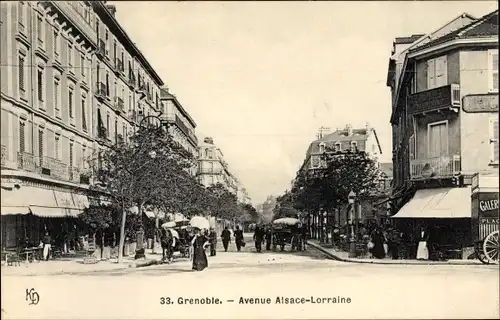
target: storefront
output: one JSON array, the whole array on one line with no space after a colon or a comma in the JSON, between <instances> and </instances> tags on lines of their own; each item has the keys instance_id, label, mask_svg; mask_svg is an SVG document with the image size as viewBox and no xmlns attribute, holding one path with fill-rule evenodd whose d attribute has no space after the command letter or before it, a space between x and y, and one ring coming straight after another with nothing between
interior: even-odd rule
<instances>
[{"instance_id":1,"label":"storefront","mask_svg":"<svg viewBox=\"0 0 500 320\"><path fill-rule=\"evenodd\" d=\"M472 194L471 198L472 210L472 229L473 239L476 241L482 241L491 233L499 229L499 184L498 177L476 175L472 180Z\"/></svg>"},{"instance_id":2,"label":"storefront","mask_svg":"<svg viewBox=\"0 0 500 320\"><path fill-rule=\"evenodd\" d=\"M84 193L59 187L21 181L1 184L1 200L2 248L12 248L25 245L34 246L38 245L47 231L58 245L62 247L77 238L78 230L83 228L76 217L88 206L88 198Z\"/></svg>"}]
</instances>

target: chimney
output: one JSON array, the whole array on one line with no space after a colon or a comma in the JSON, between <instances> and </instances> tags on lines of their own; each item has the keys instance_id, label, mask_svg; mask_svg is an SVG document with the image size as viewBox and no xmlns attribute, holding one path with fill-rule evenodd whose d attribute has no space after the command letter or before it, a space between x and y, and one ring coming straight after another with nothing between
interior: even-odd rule
<instances>
[{"instance_id":1,"label":"chimney","mask_svg":"<svg viewBox=\"0 0 500 320\"><path fill-rule=\"evenodd\" d=\"M212 137L205 137L204 140L205 143L211 144L213 145L214 144L213 139Z\"/></svg>"},{"instance_id":2,"label":"chimney","mask_svg":"<svg viewBox=\"0 0 500 320\"><path fill-rule=\"evenodd\" d=\"M106 5L106 7L110 12L113 16L114 18L116 13L117 9L116 11L116 6L114 5Z\"/></svg>"},{"instance_id":3,"label":"chimney","mask_svg":"<svg viewBox=\"0 0 500 320\"><path fill-rule=\"evenodd\" d=\"M351 124L347 124L345 128L346 132L347 130L347 135L350 136L354 133L353 132L352 125Z\"/></svg>"},{"instance_id":4,"label":"chimney","mask_svg":"<svg viewBox=\"0 0 500 320\"><path fill-rule=\"evenodd\" d=\"M332 133L331 128L327 127L321 126L318 131L318 132L317 136L319 140L320 139L329 134Z\"/></svg>"}]
</instances>

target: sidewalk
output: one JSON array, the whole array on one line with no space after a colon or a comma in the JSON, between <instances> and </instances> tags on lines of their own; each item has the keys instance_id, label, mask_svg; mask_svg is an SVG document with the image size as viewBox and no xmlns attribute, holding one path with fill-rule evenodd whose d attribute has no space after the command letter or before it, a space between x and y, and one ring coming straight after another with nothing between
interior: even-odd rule
<instances>
[{"instance_id":1,"label":"sidewalk","mask_svg":"<svg viewBox=\"0 0 500 320\"><path fill-rule=\"evenodd\" d=\"M23 261L19 266L7 266L2 262L1 270L2 276L27 276L50 275L58 275L80 273L88 272L88 273L104 271L118 270L122 270L130 268L136 268L156 264L162 258L162 254L154 254L147 252L145 259L135 260L133 255L123 257L122 263L118 264L116 258L105 261L104 260L94 264L83 264L83 257L67 258L61 258L54 260L27 263ZM146 251L152 251L150 249Z\"/></svg>"},{"instance_id":2,"label":"sidewalk","mask_svg":"<svg viewBox=\"0 0 500 320\"><path fill-rule=\"evenodd\" d=\"M319 241L315 240L308 240L307 244L317 249L327 255L331 258L338 261L356 263L361 263L389 265L484 265L478 260L466 260L452 259L445 261L440 261L418 260L415 259L411 260L393 260L388 258L384 259L356 258L349 258L347 252L335 250L331 244L319 244Z\"/></svg>"}]
</instances>

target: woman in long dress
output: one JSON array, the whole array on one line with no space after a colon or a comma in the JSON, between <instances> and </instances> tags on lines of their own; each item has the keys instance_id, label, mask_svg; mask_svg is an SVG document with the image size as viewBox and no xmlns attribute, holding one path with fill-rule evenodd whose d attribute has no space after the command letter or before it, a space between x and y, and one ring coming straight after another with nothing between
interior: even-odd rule
<instances>
[{"instance_id":1,"label":"woman in long dress","mask_svg":"<svg viewBox=\"0 0 500 320\"><path fill-rule=\"evenodd\" d=\"M429 259L429 252L427 247L427 243L428 237L427 232L422 228L421 230L419 243L418 244L417 253L417 257L415 257L419 260L425 260Z\"/></svg>"},{"instance_id":2,"label":"woman in long dress","mask_svg":"<svg viewBox=\"0 0 500 320\"><path fill-rule=\"evenodd\" d=\"M196 228L194 231L195 233L193 238L191 242L193 250L193 261L192 270L201 271L208 267L208 260L205 251L206 247L210 245L207 237L200 232L200 229Z\"/></svg>"},{"instance_id":3,"label":"woman in long dress","mask_svg":"<svg viewBox=\"0 0 500 320\"><path fill-rule=\"evenodd\" d=\"M379 227L377 227L373 233L371 238L372 238L373 247L371 250L372 255L376 258L381 259L385 258L385 252L384 248L385 238L383 234L383 233Z\"/></svg>"}]
</instances>

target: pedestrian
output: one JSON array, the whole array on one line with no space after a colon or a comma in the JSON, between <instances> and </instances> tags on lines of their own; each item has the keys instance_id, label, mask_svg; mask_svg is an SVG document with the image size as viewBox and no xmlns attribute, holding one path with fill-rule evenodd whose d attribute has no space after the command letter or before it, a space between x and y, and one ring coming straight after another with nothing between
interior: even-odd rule
<instances>
[{"instance_id":1,"label":"pedestrian","mask_svg":"<svg viewBox=\"0 0 500 320\"><path fill-rule=\"evenodd\" d=\"M266 246L266 251L270 251L271 250L272 238L272 232L270 227L267 227L265 234Z\"/></svg>"},{"instance_id":2,"label":"pedestrian","mask_svg":"<svg viewBox=\"0 0 500 320\"><path fill-rule=\"evenodd\" d=\"M229 244L231 239L231 235L230 230L229 232L227 225L222 232L221 235L221 237L222 241L225 252L227 252L228 248L228 244Z\"/></svg>"},{"instance_id":3,"label":"pedestrian","mask_svg":"<svg viewBox=\"0 0 500 320\"><path fill-rule=\"evenodd\" d=\"M241 251L241 248L245 246L243 234L242 230L240 230L239 226L236 226L236 230L234 232L235 241L236 245L237 251Z\"/></svg>"},{"instance_id":4,"label":"pedestrian","mask_svg":"<svg viewBox=\"0 0 500 320\"><path fill-rule=\"evenodd\" d=\"M192 253L193 261L192 270L201 271L208 267L208 260L206 255L205 250L209 245L209 239L203 234L199 228L194 228L194 236L191 242L193 255Z\"/></svg>"},{"instance_id":5,"label":"pedestrian","mask_svg":"<svg viewBox=\"0 0 500 320\"><path fill-rule=\"evenodd\" d=\"M261 252L262 246L263 237L264 237L263 231L261 227L256 225L253 238L255 243L255 247L257 252Z\"/></svg>"},{"instance_id":6,"label":"pedestrian","mask_svg":"<svg viewBox=\"0 0 500 320\"><path fill-rule=\"evenodd\" d=\"M373 247L371 252L374 257L379 259L383 259L385 256L384 244L385 240L383 233L380 228L381 227L377 227L373 233L372 232L371 241L373 243Z\"/></svg>"},{"instance_id":7,"label":"pedestrian","mask_svg":"<svg viewBox=\"0 0 500 320\"><path fill-rule=\"evenodd\" d=\"M52 239L48 232L47 231L43 239L43 257L45 261L48 261L51 249L51 245Z\"/></svg>"},{"instance_id":8,"label":"pedestrian","mask_svg":"<svg viewBox=\"0 0 500 320\"><path fill-rule=\"evenodd\" d=\"M210 246L210 256L215 256L216 254L217 239L217 235L214 229L212 228L210 228L209 236Z\"/></svg>"},{"instance_id":9,"label":"pedestrian","mask_svg":"<svg viewBox=\"0 0 500 320\"><path fill-rule=\"evenodd\" d=\"M399 252L401 240L401 236L399 231L397 229L393 229L393 232L391 238L390 248L391 256L393 260L398 260L399 258Z\"/></svg>"},{"instance_id":10,"label":"pedestrian","mask_svg":"<svg viewBox=\"0 0 500 320\"><path fill-rule=\"evenodd\" d=\"M428 233L424 230L426 229L422 228L420 234L417 250L417 253L416 258L419 260L425 260L429 259L429 251L427 245L428 237Z\"/></svg>"}]
</instances>

